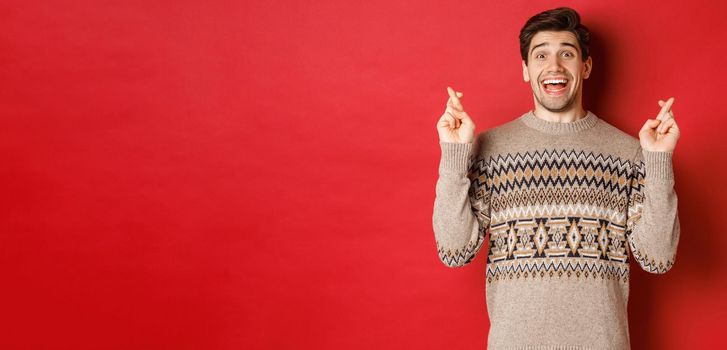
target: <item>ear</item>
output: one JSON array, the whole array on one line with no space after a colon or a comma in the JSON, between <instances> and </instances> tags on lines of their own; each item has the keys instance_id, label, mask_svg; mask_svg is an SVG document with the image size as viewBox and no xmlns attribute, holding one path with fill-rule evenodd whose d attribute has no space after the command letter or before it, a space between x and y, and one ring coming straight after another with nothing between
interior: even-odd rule
<instances>
[{"instance_id":1,"label":"ear","mask_svg":"<svg viewBox=\"0 0 727 350\"><path fill-rule=\"evenodd\" d=\"M589 75L590 76L592 69L592 59L590 55L589 56L585 62L584 63L584 79L588 79Z\"/></svg>"},{"instance_id":2,"label":"ear","mask_svg":"<svg viewBox=\"0 0 727 350\"><path fill-rule=\"evenodd\" d=\"M524 60L522 60L523 78L525 82L529 82L530 80L529 74L528 71L527 66Z\"/></svg>"}]
</instances>

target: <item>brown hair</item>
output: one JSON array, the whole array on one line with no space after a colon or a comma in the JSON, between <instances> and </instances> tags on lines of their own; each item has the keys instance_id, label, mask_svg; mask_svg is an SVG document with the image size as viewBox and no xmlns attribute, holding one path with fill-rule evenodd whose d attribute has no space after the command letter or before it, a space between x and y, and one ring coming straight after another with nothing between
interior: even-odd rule
<instances>
[{"instance_id":1,"label":"brown hair","mask_svg":"<svg viewBox=\"0 0 727 350\"><path fill-rule=\"evenodd\" d=\"M574 10L567 7L560 7L544 11L533 16L527 21L521 30L519 35L521 56L527 65L528 63L528 52L531 41L537 32L542 31L571 31L576 37L581 50L582 61L586 61L589 55L589 46L591 37L590 32L587 27L580 23L580 15Z\"/></svg>"}]
</instances>

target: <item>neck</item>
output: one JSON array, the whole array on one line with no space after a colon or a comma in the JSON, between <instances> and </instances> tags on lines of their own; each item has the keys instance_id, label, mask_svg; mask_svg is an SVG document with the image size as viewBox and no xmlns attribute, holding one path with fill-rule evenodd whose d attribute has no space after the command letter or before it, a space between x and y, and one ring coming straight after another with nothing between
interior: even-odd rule
<instances>
[{"instance_id":1,"label":"neck","mask_svg":"<svg viewBox=\"0 0 727 350\"><path fill-rule=\"evenodd\" d=\"M576 121L585 117L587 113L580 102L578 101L574 103L573 107L568 110L560 112L552 112L548 110L541 105L536 101L535 105L535 109L533 110L533 114L540 119L551 122L567 123Z\"/></svg>"}]
</instances>

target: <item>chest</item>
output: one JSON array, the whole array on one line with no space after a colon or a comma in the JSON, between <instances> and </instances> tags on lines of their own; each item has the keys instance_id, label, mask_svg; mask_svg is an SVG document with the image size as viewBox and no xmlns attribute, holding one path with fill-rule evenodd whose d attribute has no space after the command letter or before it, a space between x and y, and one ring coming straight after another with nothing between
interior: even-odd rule
<instances>
[{"instance_id":1,"label":"chest","mask_svg":"<svg viewBox=\"0 0 727 350\"><path fill-rule=\"evenodd\" d=\"M476 160L473 187L476 195L489 197L493 223L517 216L547 216L567 214L611 218L627 211L629 194L634 180L634 171L631 161L606 154L574 150L543 149L518 153L492 156Z\"/></svg>"}]
</instances>

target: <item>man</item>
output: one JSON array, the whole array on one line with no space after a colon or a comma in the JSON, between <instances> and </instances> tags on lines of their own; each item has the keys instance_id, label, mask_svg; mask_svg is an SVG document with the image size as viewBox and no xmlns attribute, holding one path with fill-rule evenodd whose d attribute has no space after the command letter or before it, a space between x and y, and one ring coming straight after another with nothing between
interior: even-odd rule
<instances>
[{"instance_id":1,"label":"man","mask_svg":"<svg viewBox=\"0 0 727 350\"><path fill-rule=\"evenodd\" d=\"M655 118L646 120L637 139L619 130L582 107L582 85L591 73L592 63L588 48L590 35L577 13L569 8L556 8L536 15L529 19L520 32L523 77L533 91L534 108L520 117L474 136L475 125L462 106L463 94L448 87L449 100L437 126L442 151L433 214L433 226L439 258L448 267L461 267L472 261L482 246L489 229L486 275L486 299L491 326L488 337L488 349L630 349L627 314L629 283L629 263L632 256L645 271L658 274L666 273L674 264L680 231L672 165L672 154L680 134L671 109L674 98L657 102L662 107Z\"/></svg>"}]
</instances>

